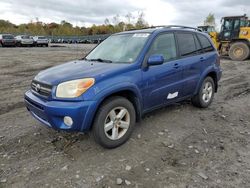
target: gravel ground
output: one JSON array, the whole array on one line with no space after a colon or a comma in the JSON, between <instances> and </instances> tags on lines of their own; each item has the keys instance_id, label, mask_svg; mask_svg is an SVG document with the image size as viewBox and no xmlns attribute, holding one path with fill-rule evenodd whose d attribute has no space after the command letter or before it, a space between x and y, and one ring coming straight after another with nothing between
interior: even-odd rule
<instances>
[{"instance_id":1,"label":"gravel ground","mask_svg":"<svg viewBox=\"0 0 250 188\"><path fill-rule=\"evenodd\" d=\"M88 187L147 187L151 188L172 187L184 188L199 187L217 187L226 188L235 187L250 187L250 61L238 62L222 59L221 64L224 72L218 91L211 106L206 109L199 109L192 106L189 101L176 104L160 109L148 114L138 123L130 140L124 146L111 150L104 149L97 145L88 134L70 133L60 132L47 128L32 118L25 108L23 101L23 94L29 87L31 80L39 71L58 64L81 57L91 49L94 45L68 45L67 47L41 48L0 48L0 93L1 97L0 104L0 187Z\"/></svg>"}]
</instances>

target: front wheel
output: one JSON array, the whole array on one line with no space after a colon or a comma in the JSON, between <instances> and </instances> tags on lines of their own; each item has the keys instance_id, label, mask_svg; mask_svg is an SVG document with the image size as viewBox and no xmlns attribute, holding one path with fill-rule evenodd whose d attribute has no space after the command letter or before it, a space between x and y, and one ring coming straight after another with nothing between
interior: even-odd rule
<instances>
[{"instance_id":1,"label":"front wheel","mask_svg":"<svg viewBox=\"0 0 250 188\"><path fill-rule=\"evenodd\" d=\"M112 97L104 102L98 111L95 118L92 131L95 141L104 147L109 148L114 148L119 146L126 142L130 137L134 127L136 118L135 110L133 105L130 101L125 98L121 97Z\"/></svg>"},{"instance_id":2,"label":"front wheel","mask_svg":"<svg viewBox=\"0 0 250 188\"><path fill-rule=\"evenodd\" d=\"M215 88L215 84L213 78L209 77L206 77L203 82L199 90L198 94L194 96L191 100L193 105L202 108L207 108L212 102L214 96Z\"/></svg>"}]
</instances>

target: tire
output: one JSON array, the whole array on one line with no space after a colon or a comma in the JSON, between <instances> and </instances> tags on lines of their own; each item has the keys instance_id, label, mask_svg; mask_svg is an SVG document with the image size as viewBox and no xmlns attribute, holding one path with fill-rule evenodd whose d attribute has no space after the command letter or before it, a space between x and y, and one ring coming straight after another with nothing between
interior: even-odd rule
<instances>
[{"instance_id":1,"label":"tire","mask_svg":"<svg viewBox=\"0 0 250 188\"><path fill-rule=\"evenodd\" d=\"M248 45L246 43L242 42L236 42L232 44L229 50L229 56L232 60L239 61L243 61L247 59L249 57L250 53L250 49Z\"/></svg>"},{"instance_id":2,"label":"tire","mask_svg":"<svg viewBox=\"0 0 250 188\"><path fill-rule=\"evenodd\" d=\"M198 94L194 96L191 100L192 104L197 107L202 108L206 108L212 103L215 91L215 84L213 78L209 77L206 77L203 82L199 90Z\"/></svg>"},{"instance_id":3,"label":"tire","mask_svg":"<svg viewBox=\"0 0 250 188\"><path fill-rule=\"evenodd\" d=\"M3 47L3 45L0 41L0 47Z\"/></svg>"},{"instance_id":4,"label":"tire","mask_svg":"<svg viewBox=\"0 0 250 188\"><path fill-rule=\"evenodd\" d=\"M125 98L121 97L111 97L104 102L99 109L96 115L93 126L92 133L95 141L102 146L106 148L114 148L119 146L123 144L128 140L132 133L136 120L136 115L135 110L133 105L130 101ZM121 118L118 117L119 113L121 116ZM106 131L104 130L106 126ZM120 127L122 126L127 128Z\"/></svg>"}]
</instances>

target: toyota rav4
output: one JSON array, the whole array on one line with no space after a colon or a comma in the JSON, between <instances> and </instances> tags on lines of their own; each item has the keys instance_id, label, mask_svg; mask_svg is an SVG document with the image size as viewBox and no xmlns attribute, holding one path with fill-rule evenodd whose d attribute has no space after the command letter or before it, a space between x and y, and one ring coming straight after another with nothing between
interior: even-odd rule
<instances>
[{"instance_id":1,"label":"toyota rav4","mask_svg":"<svg viewBox=\"0 0 250 188\"><path fill-rule=\"evenodd\" d=\"M25 104L32 115L38 120L49 127L60 130L86 132L90 130L96 142L104 147L113 148L125 143L129 138L137 121L146 113L155 109L186 99L191 99L193 105L203 108L208 107L212 102L214 95L218 88L218 82L221 76L220 60L219 56L208 35L194 28L182 26L167 26L163 27L157 27L139 30L128 31L114 34L108 38L91 51L85 58L50 68L39 73L33 80L31 84L31 89L25 93Z\"/></svg>"}]
</instances>

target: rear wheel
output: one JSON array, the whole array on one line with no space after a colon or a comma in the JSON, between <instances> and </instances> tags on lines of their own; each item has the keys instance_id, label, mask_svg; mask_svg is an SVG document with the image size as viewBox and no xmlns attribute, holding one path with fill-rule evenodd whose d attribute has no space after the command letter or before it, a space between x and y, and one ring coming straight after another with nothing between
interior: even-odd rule
<instances>
[{"instance_id":1,"label":"rear wheel","mask_svg":"<svg viewBox=\"0 0 250 188\"><path fill-rule=\"evenodd\" d=\"M233 60L238 61L242 61L246 60L249 56L250 55L250 51L249 47L246 43L242 42L236 42L232 44L229 50L229 57Z\"/></svg>"},{"instance_id":2,"label":"rear wheel","mask_svg":"<svg viewBox=\"0 0 250 188\"><path fill-rule=\"evenodd\" d=\"M198 94L194 96L191 100L193 105L202 108L206 108L210 105L212 101L214 96L215 88L214 80L210 77L206 77L203 82L199 90Z\"/></svg>"},{"instance_id":3,"label":"rear wheel","mask_svg":"<svg viewBox=\"0 0 250 188\"><path fill-rule=\"evenodd\" d=\"M133 130L135 123L135 110L133 105L130 101L125 98L121 97L112 97L104 102L98 111L95 118L92 131L95 141L104 147L109 148L114 148L119 146L126 142L129 138Z\"/></svg>"}]
</instances>

